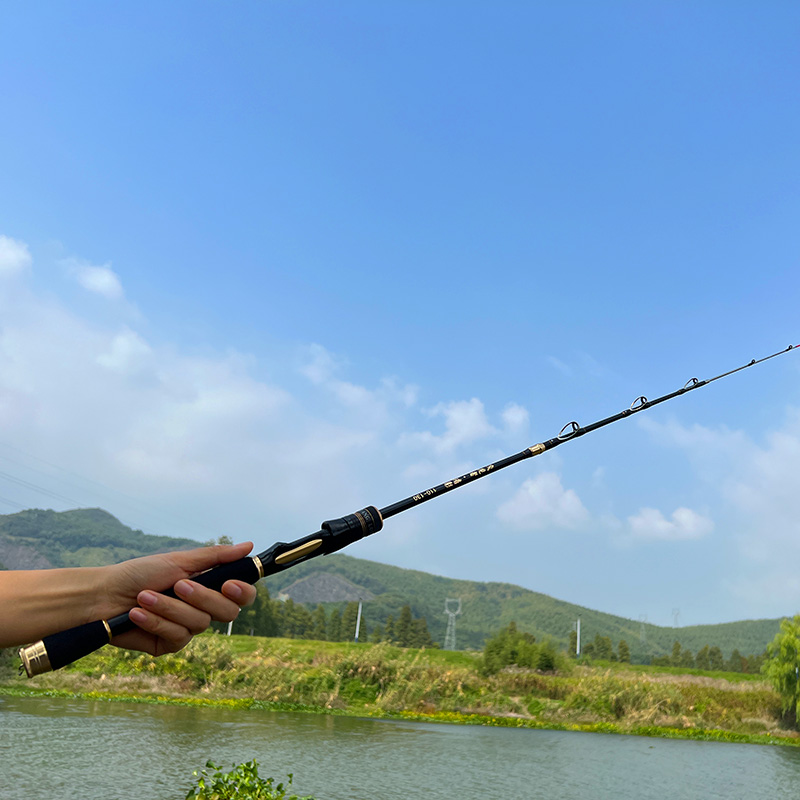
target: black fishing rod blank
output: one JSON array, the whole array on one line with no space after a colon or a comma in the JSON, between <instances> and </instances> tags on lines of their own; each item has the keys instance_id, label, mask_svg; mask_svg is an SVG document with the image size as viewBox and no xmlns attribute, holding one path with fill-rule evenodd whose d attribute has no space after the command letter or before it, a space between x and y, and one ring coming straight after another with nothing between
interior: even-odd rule
<instances>
[{"instance_id":1,"label":"black fishing rod blank","mask_svg":"<svg viewBox=\"0 0 800 800\"><path fill-rule=\"evenodd\" d=\"M213 568L192 579L202 585L218 591L227 580L236 579L252 584L269 575L275 574L317 556L330 554L382 529L385 520L418 505L519 462L541 454L558 446L657 405L800 347L791 345L785 349L705 380L692 378L679 389L652 400L640 395L627 409L585 426L573 421L566 424L556 437L529 447L519 452L380 509L370 506L341 518L324 522L318 531L288 543L278 542L264 552ZM108 644L114 637L135 628L128 611L108 620L98 620L49 636L38 642L20 649L19 654L28 677L61 668ZM164 587L166 596L175 597L173 589Z\"/></svg>"}]
</instances>

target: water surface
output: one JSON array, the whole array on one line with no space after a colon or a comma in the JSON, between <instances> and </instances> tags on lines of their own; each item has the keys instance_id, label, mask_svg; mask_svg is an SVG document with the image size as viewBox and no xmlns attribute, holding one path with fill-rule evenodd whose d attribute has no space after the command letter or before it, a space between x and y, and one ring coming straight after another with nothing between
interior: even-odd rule
<instances>
[{"instance_id":1,"label":"water surface","mask_svg":"<svg viewBox=\"0 0 800 800\"><path fill-rule=\"evenodd\" d=\"M651 800L752 800L800 797L800 748L698 742L582 733L399 722L277 712L249 711L52 698L0 697L0 799L57 800L73 797L83 800L174 800L184 797L192 783L192 771L211 759L226 766L257 758L262 775L283 779L288 772L294 773L294 790L299 794L313 794L317 800L405 800L415 798L586 800Z\"/></svg>"}]
</instances>

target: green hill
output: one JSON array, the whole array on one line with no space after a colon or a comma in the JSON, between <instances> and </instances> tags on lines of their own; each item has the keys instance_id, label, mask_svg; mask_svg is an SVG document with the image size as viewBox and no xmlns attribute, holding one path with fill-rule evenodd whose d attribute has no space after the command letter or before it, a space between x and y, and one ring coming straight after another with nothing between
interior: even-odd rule
<instances>
[{"instance_id":1,"label":"green hill","mask_svg":"<svg viewBox=\"0 0 800 800\"><path fill-rule=\"evenodd\" d=\"M54 567L97 566L113 563L152 553L196 547L198 543L192 540L148 535L139 530L133 530L102 509L80 509L62 512L48 510L32 509L9 515L0 515L0 560L8 569L32 569Z\"/></svg>"},{"instance_id":2,"label":"green hill","mask_svg":"<svg viewBox=\"0 0 800 800\"><path fill-rule=\"evenodd\" d=\"M397 618L403 605L410 605L414 616L426 618L433 640L444 642L447 620L444 610L446 598L461 598L463 611L456 621L458 649L482 648L484 640L512 621L540 639L549 637L565 647L576 619L580 615L584 643L598 635L610 637L615 647L622 638L628 642L634 661L647 661L654 656L670 653L675 639L694 653L707 644L719 647L727 659L734 648L744 655L762 652L778 630L780 620L760 620L666 629L579 606L511 584L457 580L336 554L302 563L265 580L272 597L292 593L292 583L303 587L303 601L311 605L336 598L309 594L309 587L347 587L349 600L361 595L365 599L364 618L370 630L384 623L390 614ZM10 569L103 565L147 554L198 546L197 541L151 535L129 528L101 509L81 509L63 512L31 510L0 517L0 562Z\"/></svg>"},{"instance_id":3,"label":"green hill","mask_svg":"<svg viewBox=\"0 0 800 800\"><path fill-rule=\"evenodd\" d=\"M694 653L707 644L720 647L727 658L735 648L743 654L761 653L778 630L780 620L762 620L687 627L674 629L644 624L644 641L640 622L589 609L511 584L457 580L336 554L309 561L266 579L266 583L273 597L283 592L300 579L318 573L336 574L371 593L375 599L364 604L364 615L369 627L383 623L389 614L396 616L403 604L409 604L415 616L425 616L433 639L443 643L447 621L444 608L446 598L461 598L463 611L456 621L458 648L481 648L486 638L512 621L540 639L550 637L563 646L567 645L569 634L580 614L583 642L590 641L597 634L610 637L615 647L622 638L628 642L634 660L639 661L670 653L675 639Z\"/></svg>"}]
</instances>

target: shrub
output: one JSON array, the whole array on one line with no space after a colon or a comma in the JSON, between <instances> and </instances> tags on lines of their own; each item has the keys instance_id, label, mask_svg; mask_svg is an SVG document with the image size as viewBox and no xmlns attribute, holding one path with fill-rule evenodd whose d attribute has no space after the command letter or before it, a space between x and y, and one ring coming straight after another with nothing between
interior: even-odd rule
<instances>
[{"instance_id":1,"label":"shrub","mask_svg":"<svg viewBox=\"0 0 800 800\"><path fill-rule=\"evenodd\" d=\"M196 785L190 789L186 796L186 800L314 800L310 795L300 799L296 794L287 795L293 777L290 773L286 784L279 783L275 786L273 777L265 778L259 777L257 761L253 760L234 767L232 771L224 774L220 767L209 760L202 771L192 773L197 778ZM209 774L209 769L214 772Z\"/></svg>"},{"instance_id":2,"label":"shrub","mask_svg":"<svg viewBox=\"0 0 800 800\"><path fill-rule=\"evenodd\" d=\"M511 622L508 626L487 640L479 668L483 675L493 675L505 667L514 666L549 672L562 667L566 660L549 640L539 644L533 635L518 630L515 623Z\"/></svg>"}]
</instances>

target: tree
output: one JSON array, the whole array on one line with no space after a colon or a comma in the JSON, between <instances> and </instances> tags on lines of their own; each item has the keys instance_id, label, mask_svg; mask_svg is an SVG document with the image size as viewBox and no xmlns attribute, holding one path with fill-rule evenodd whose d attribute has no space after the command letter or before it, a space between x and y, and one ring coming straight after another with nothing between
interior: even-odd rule
<instances>
[{"instance_id":1,"label":"tree","mask_svg":"<svg viewBox=\"0 0 800 800\"><path fill-rule=\"evenodd\" d=\"M313 625L311 613L302 605L294 602L291 597L281 604L280 625L281 635L288 638L310 638Z\"/></svg>"},{"instance_id":2,"label":"tree","mask_svg":"<svg viewBox=\"0 0 800 800\"><path fill-rule=\"evenodd\" d=\"M630 663L631 659L630 649L628 643L624 640L620 640L618 647L618 658L619 662L626 663Z\"/></svg>"},{"instance_id":3,"label":"tree","mask_svg":"<svg viewBox=\"0 0 800 800\"><path fill-rule=\"evenodd\" d=\"M747 672L747 661L741 654L738 649L734 649L727 664L728 671L735 672Z\"/></svg>"},{"instance_id":4,"label":"tree","mask_svg":"<svg viewBox=\"0 0 800 800\"><path fill-rule=\"evenodd\" d=\"M213 538L204 542L204 546L227 545L233 545L234 543L232 539L227 535L223 534L215 539Z\"/></svg>"},{"instance_id":5,"label":"tree","mask_svg":"<svg viewBox=\"0 0 800 800\"><path fill-rule=\"evenodd\" d=\"M330 616L328 623L328 641L342 641L342 619L341 610L338 608L334 608Z\"/></svg>"},{"instance_id":6,"label":"tree","mask_svg":"<svg viewBox=\"0 0 800 800\"><path fill-rule=\"evenodd\" d=\"M722 653L719 647L715 646L710 648L708 655L709 657L709 666L711 670L719 671L724 670L724 662Z\"/></svg>"},{"instance_id":7,"label":"tree","mask_svg":"<svg viewBox=\"0 0 800 800\"><path fill-rule=\"evenodd\" d=\"M780 631L767 648L767 657L762 669L781 697L782 709L786 717L796 724L800 715L800 615L796 615L792 620L782 619L780 627Z\"/></svg>"},{"instance_id":8,"label":"tree","mask_svg":"<svg viewBox=\"0 0 800 800\"><path fill-rule=\"evenodd\" d=\"M542 647L537 646L535 638L532 634L517 630L515 622L511 622L508 626L497 633L486 642L480 669L486 675L494 674L504 667L512 665L537 669L546 669L550 670L555 668L556 657L554 648L548 644L547 654L541 660ZM544 665L540 666L540 660Z\"/></svg>"},{"instance_id":9,"label":"tree","mask_svg":"<svg viewBox=\"0 0 800 800\"><path fill-rule=\"evenodd\" d=\"M766 657L766 652L761 654L751 654L746 658L747 666L746 672L753 674L757 674L761 672L767 656Z\"/></svg>"},{"instance_id":10,"label":"tree","mask_svg":"<svg viewBox=\"0 0 800 800\"><path fill-rule=\"evenodd\" d=\"M402 607L400 616L395 626L395 634L398 644L403 647L407 647L411 646L411 642L413 618L409 604Z\"/></svg>"},{"instance_id":11,"label":"tree","mask_svg":"<svg viewBox=\"0 0 800 800\"><path fill-rule=\"evenodd\" d=\"M421 617L413 619L410 642L410 646L415 648L432 647L434 643L430 634L425 617Z\"/></svg>"},{"instance_id":12,"label":"tree","mask_svg":"<svg viewBox=\"0 0 800 800\"><path fill-rule=\"evenodd\" d=\"M702 649L699 650L696 656L695 662L698 669L707 670L711 670L709 652L709 646L705 645Z\"/></svg>"},{"instance_id":13,"label":"tree","mask_svg":"<svg viewBox=\"0 0 800 800\"><path fill-rule=\"evenodd\" d=\"M355 632L358 615L358 602L353 601L348 602L342 615L341 632L341 641L353 641L355 637Z\"/></svg>"},{"instance_id":14,"label":"tree","mask_svg":"<svg viewBox=\"0 0 800 800\"><path fill-rule=\"evenodd\" d=\"M395 626L395 621L393 615L389 615L386 622L385 629L385 641L390 643L394 643L396 639Z\"/></svg>"},{"instance_id":15,"label":"tree","mask_svg":"<svg viewBox=\"0 0 800 800\"><path fill-rule=\"evenodd\" d=\"M327 640L327 628L325 611L323 605L319 604L314 611L312 615L312 638L316 640L323 641Z\"/></svg>"},{"instance_id":16,"label":"tree","mask_svg":"<svg viewBox=\"0 0 800 800\"><path fill-rule=\"evenodd\" d=\"M571 630L569 635L568 652L569 657L576 657L577 653L577 630Z\"/></svg>"},{"instance_id":17,"label":"tree","mask_svg":"<svg viewBox=\"0 0 800 800\"><path fill-rule=\"evenodd\" d=\"M595 637L594 642L595 658L605 660L615 660L615 656L612 643L610 637L607 636L601 637L598 633Z\"/></svg>"},{"instance_id":18,"label":"tree","mask_svg":"<svg viewBox=\"0 0 800 800\"><path fill-rule=\"evenodd\" d=\"M235 621L232 629L233 633L246 635L252 633L256 636L270 637L279 635L279 621L274 602L270 598L269 591L263 583L258 583L256 598L252 605L243 609Z\"/></svg>"}]
</instances>

